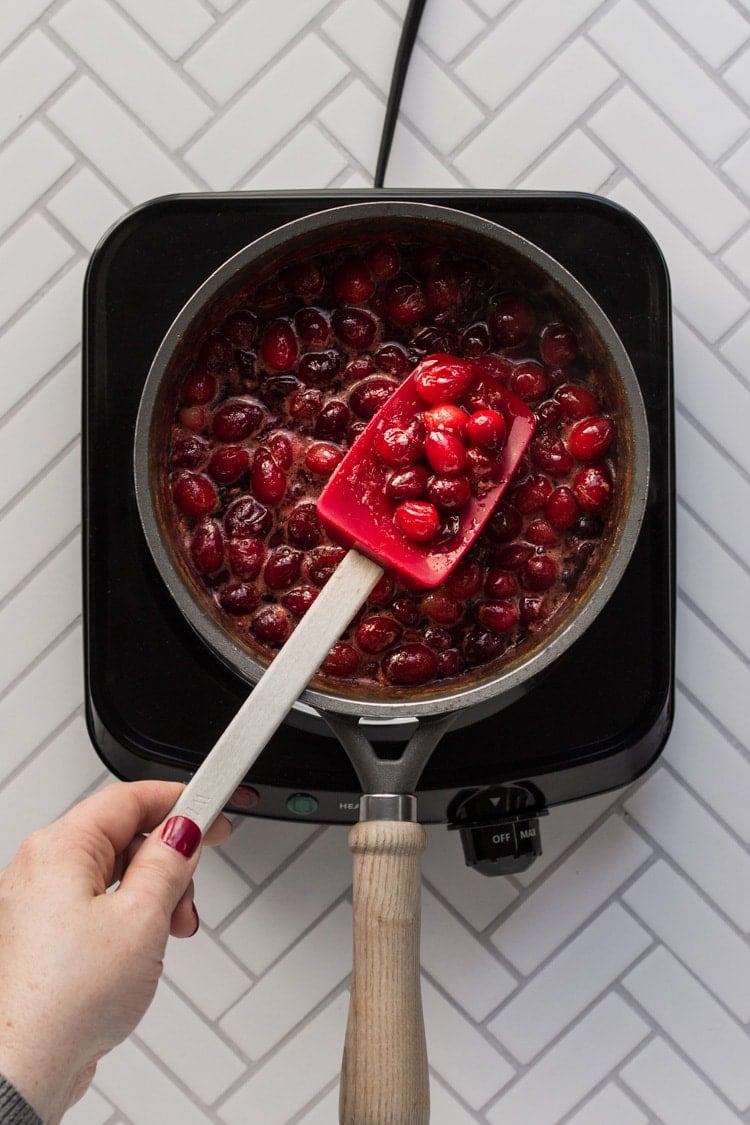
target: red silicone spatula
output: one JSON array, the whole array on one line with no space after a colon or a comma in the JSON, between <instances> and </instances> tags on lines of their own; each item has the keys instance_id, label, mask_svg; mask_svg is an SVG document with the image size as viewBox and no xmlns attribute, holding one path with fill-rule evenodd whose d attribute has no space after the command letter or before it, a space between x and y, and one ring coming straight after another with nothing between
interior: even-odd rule
<instances>
[{"instance_id":1,"label":"red silicone spatula","mask_svg":"<svg viewBox=\"0 0 750 1125\"><path fill-rule=\"evenodd\" d=\"M189 816L205 831L221 810L386 569L415 589L437 586L449 575L479 534L517 468L534 431L535 416L521 400L466 360L440 354L423 360L372 419L333 474L318 501L318 515L333 537L351 548L180 797L171 814ZM354 972L341 1087L341 1121L349 1125L423 1125L429 1115L427 1064L419 982L419 908L420 858L425 845L424 830L415 821L415 803L400 805L400 793L371 791L360 803L361 822L349 834L354 857ZM396 473L412 478L412 488L394 487ZM415 479L425 485L420 495L413 496Z\"/></svg>"}]
</instances>

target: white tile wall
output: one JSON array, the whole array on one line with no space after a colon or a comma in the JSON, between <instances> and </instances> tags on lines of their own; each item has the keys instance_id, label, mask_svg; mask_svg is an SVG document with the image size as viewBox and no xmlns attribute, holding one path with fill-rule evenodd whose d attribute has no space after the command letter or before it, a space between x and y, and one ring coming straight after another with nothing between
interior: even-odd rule
<instances>
[{"instance_id":1,"label":"white tile wall","mask_svg":"<svg viewBox=\"0 0 750 1125\"><path fill-rule=\"evenodd\" d=\"M516 879L488 880L465 871L457 839L433 826L425 863L423 968L434 1125L733 1125L750 1120L750 728L748 663L750 282L750 0L428 0L387 174L391 186L599 191L640 217L666 255L674 292L679 506L677 717L662 763L631 788L558 809L543 822L544 857ZM5 0L0 8L0 444L0 865L22 837L109 778L85 732L81 670L78 397L81 287L87 258L105 230L136 203L175 191L365 186L371 182L404 0ZM350 863L343 831L245 819L224 848L204 857L195 882L202 927L193 941L170 944L158 1001L130 1041L100 1063L93 1088L68 1117L72 1125L326 1125L335 1120L350 959Z\"/></svg>"}]
</instances>

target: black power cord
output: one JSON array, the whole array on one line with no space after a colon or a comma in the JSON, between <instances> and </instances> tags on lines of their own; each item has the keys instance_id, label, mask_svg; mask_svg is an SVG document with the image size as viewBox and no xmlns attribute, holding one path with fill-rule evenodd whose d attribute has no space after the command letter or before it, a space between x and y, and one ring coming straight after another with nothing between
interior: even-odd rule
<instances>
[{"instance_id":1,"label":"black power cord","mask_svg":"<svg viewBox=\"0 0 750 1125\"><path fill-rule=\"evenodd\" d=\"M374 188L383 187L402 95L403 88L413 48L426 0L411 0L405 16L391 80L374 180Z\"/></svg>"}]
</instances>

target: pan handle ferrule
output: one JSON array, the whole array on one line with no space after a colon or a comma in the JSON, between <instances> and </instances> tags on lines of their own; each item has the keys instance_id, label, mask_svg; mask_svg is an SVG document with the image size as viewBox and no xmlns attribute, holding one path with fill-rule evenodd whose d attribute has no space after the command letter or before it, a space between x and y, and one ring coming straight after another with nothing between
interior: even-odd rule
<instances>
[{"instance_id":1,"label":"pan handle ferrule","mask_svg":"<svg viewBox=\"0 0 750 1125\"><path fill-rule=\"evenodd\" d=\"M417 822L417 802L416 797L410 794L390 794L376 793L362 795L360 800L359 813L360 821L402 821Z\"/></svg>"}]
</instances>

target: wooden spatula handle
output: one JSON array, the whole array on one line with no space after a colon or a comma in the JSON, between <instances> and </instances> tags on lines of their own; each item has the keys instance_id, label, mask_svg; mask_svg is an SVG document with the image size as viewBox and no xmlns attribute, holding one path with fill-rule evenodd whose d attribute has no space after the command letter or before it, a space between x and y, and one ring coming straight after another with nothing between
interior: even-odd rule
<instances>
[{"instance_id":1,"label":"wooden spatula handle","mask_svg":"<svg viewBox=\"0 0 750 1125\"><path fill-rule=\"evenodd\" d=\"M421 858L426 846L426 833L418 823L399 821L361 821L350 830L349 843L354 859L353 905L354 909L353 978L341 1080L340 1125L426 1125L429 1119L429 1081L420 985L420 904Z\"/></svg>"}]
</instances>

